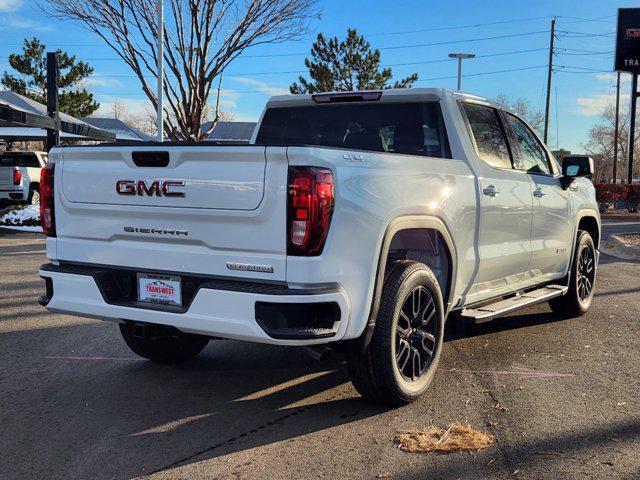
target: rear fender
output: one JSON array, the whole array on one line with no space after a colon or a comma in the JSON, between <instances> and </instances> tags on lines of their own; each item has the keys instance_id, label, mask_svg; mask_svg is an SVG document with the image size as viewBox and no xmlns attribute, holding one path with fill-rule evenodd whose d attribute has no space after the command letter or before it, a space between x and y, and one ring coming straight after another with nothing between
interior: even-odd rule
<instances>
[{"instance_id":1,"label":"rear fender","mask_svg":"<svg viewBox=\"0 0 640 480\"><path fill-rule=\"evenodd\" d=\"M392 241L395 235L403 230L414 229L430 229L436 231L441 235L447 249L450 263L449 268L448 288L443 292L445 307L445 318L453 305L455 279L457 274L457 258L455 245L447 227L442 220L436 217L415 215L397 218L388 225L384 235L379 256L373 295L367 324L363 333L359 338L355 339L350 347L362 350L366 349L370 342L379 308L387 267L387 261Z\"/></svg>"}]
</instances>

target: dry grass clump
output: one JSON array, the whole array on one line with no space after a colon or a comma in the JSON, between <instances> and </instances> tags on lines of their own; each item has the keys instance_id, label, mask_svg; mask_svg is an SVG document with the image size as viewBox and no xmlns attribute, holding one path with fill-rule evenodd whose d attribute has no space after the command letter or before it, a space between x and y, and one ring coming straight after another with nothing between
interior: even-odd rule
<instances>
[{"instance_id":1,"label":"dry grass clump","mask_svg":"<svg viewBox=\"0 0 640 480\"><path fill-rule=\"evenodd\" d=\"M476 430L467 425L456 422L449 426L446 430L433 426L423 430L414 430L398 432L396 435L395 440L402 451L413 453L428 453L433 452L450 453L460 451L477 451L481 449L490 447L493 443L494 439L492 435Z\"/></svg>"}]
</instances>

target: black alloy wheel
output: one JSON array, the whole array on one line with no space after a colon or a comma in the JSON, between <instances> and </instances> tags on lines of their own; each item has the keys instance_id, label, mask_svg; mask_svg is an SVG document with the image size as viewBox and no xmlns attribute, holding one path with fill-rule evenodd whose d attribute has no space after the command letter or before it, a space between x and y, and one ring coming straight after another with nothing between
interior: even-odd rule
<instances>
[{"instance_id":1,"label":"black alloy wheel","mask_svg":"<svg viewBox=\"0 0 640 480\"><path fill-rule=\"evenodd\" d=\"M436 311L434 300L430 292L423 286L418 286L409 293L404 301L396 327L396 360L399 371L406 380L415 381L421 377L431 364L436 353L439 323L435 321Z\"/></svg>"},{"instance_id":2,"label":"black alloy wheel","mask_svg":"<svg viewBox=\"0 0 640 480\"><path fill-rule=\"evenodd\" d=\"M577 280L576 284L578 297L582 301L587 300L591 295L593 288L595 277L595 256L590 244L584 244L578 254L579 254L577 268Z\"/></svg>"}]
</instances>

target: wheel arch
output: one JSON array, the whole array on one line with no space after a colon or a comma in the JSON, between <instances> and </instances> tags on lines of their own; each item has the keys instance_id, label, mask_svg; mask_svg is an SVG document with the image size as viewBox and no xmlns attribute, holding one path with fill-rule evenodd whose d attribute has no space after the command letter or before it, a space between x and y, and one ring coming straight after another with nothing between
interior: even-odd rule
<instances>
[{"instance_id":1,"label":"wheel arch","mask_svg":"<svg viewBox=\"0 0 640 480\"><path fill-rule=\"evenodd\" d=\"M390 222L385 231L379 253L372 299L370 304L368 317L364 332L357 340L359 348L366 349L370 341L379 308L384 281L388 274L389 262L397 259L390 255L398 245L410 236L422 233L435 236L439 239L442 252L446 257L447 267L447 274L443 290L443 297L445 309L444 316L449 312L453 305L453 298L457 268L457 259L455 243L445 223L438 217L416 215L397 218ZM440 282L442 288L444 283Z\"/></svg>"},{"instance_id":2,"label":"wheel arch","mask_svg":"<svg viewBox=\"0 0 640 480\"><path fill-rule=\"evenodd\" d=\"M600 240L600 224L597 218L597 213L590 211L581 211L578 218L577 230L584 230L588 232L593 240L596 249L599 248Z\"/></svg>"}]
</instances>

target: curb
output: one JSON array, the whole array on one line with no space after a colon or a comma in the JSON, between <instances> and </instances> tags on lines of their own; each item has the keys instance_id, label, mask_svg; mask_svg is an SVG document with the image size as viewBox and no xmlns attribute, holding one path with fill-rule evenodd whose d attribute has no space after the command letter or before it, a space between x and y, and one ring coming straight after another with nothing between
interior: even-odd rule
<instances>
[{"instance_id":1,"label":"curb","mask_svg":"<svg viewBox=\"0 0 640 480\"><path fill-rule=\"evenodd\" d=\"M9 228L6 228L2 225L0 225L0 237L6 237L11 236L35 238L45 238L44 234L40 232L21 231Z\"/></svg>"},{"instance_id":2,"label":"curb","mask_svg":"<svg viewBox=\"0 0 640 480\"><path fill-rule=\"evenodd\" d=\"M626 232L620 234L612 235L603 242L602 252L626 260L636 260L640 261L640 247L635 246L624 243L619 237L619 235L632 234L640 234L640 232ZM612 244L610 248L606 248L608 244Z\"/></svg>"}]
</instances>

